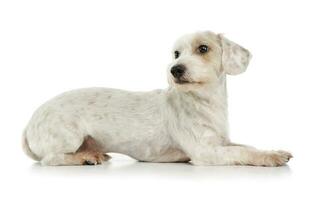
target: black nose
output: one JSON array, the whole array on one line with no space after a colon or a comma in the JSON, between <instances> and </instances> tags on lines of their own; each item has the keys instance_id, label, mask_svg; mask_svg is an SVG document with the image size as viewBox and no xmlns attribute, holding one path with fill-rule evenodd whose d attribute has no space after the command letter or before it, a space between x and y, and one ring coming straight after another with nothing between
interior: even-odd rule
<instances>
[{"instance_id":1,"label":"black nose","mask_svg":"<svg viewBox=\"0 0 309 200\"><path fill-rule=\"evenodd\" d=\"M181 78L179 77L183 76L184 73L186 68L185 67L184 65L178 64L180 65L176 65L171 68L171 74L176 78Z\"/></svg>"}]
</instances>

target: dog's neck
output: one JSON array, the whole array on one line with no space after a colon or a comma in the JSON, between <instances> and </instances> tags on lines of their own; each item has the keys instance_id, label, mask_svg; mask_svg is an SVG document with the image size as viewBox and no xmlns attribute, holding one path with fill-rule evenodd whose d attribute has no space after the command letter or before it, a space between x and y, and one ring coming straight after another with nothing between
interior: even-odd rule
<instances>
[{"instance_id":1,"label":"dog's neck","mask_svg":"<svg viewBox=\"0 0 309 200\"><path fill-rule=\"evenodd\" d=\"M190 116L199 115L199 117L203 117L212 127L223 134L227 134L228 130L227 113L227 99L226 78L224 75L218 82L193 91L182 91L173 87L170 87L167 92L167 99L170 106L178 113L184 113L184 115L188 114L188 118Z\"/></svg>"}]
</instances>

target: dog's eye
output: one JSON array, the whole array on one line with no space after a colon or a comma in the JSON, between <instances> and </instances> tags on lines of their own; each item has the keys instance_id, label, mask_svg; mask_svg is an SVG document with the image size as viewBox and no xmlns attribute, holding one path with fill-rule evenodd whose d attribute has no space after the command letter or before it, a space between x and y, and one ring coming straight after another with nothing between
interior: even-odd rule
<instances>
[{"instance_id":1,"label":"dog's eye","mask_svg":"<svg viewBox=\"0 0 309 200\"><path fill-rule=\"evenodd\" d=\"M176 59L180 56L180 52L179 51L175 51L174 54L175 59Z\"/></svg>"},{"instance_id":2,"label":"dog's eye","mask_svg":"<svg viewBox=\"0 0 309 200\"><path fill-rule=\"evenodd\" d=\"M200 45L198 48L199 53L203 54L207 52L208 52L209 49L207 45Z\"/></svg>"}]
</instances>

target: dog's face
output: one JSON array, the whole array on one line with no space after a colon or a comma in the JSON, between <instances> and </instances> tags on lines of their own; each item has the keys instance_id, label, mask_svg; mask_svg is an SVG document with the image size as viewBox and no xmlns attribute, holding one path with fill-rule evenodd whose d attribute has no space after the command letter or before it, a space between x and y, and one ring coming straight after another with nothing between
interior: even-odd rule
<instances>
[{"instance_id":1,"label":"dog's face","mask_svg":"<svg viewBox=\"0 0 309 200\"><path fill-rule=\"evenodd\" d=\"M195 90L199 88L217 83L222 75L229 74L235 75L245 71L249 62L251 56L248 50L225 38L221 34L218 35L211 32L198 32L198 33L187 35L179 39L174 46L173 53L174 60L170 65L168 69L168 78L169 84L179 89L188 91Z\"/></svg>"}]
</instances>

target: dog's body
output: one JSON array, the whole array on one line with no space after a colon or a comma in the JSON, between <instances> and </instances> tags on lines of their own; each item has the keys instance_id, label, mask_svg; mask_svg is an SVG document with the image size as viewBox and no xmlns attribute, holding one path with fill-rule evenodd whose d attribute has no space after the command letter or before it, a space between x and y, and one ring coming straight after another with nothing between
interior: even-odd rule
<instances>
[{"instance_id":1,"label":"dog's body","mask_svg":"<svg viewBox=\"0 0 309 200\"><path fill-rule=\"evenodd\" d=\"M225 74L237 74L245 70L250 58L249 52L241 47L219 35L209 32L204 32L186 36L179 40L175 47L175 59L169 68L169 79L170 87L165 90L157 90L149 92L129 92L115 89L97 88L81 89L65 93L53 99L42 106L36 111L26 129L23 137L24 149L30 156L46 165L66 165L97 164L109 159L108 152L122 153L141 161L160 162L189 162L199 165L230 165L234 164L268 166L274 166L283 165L292 156L288 152L280 151L260 151L252 147L233 144L229 141L227 125L226 79Z\"/></svg>"}]
</instances>

